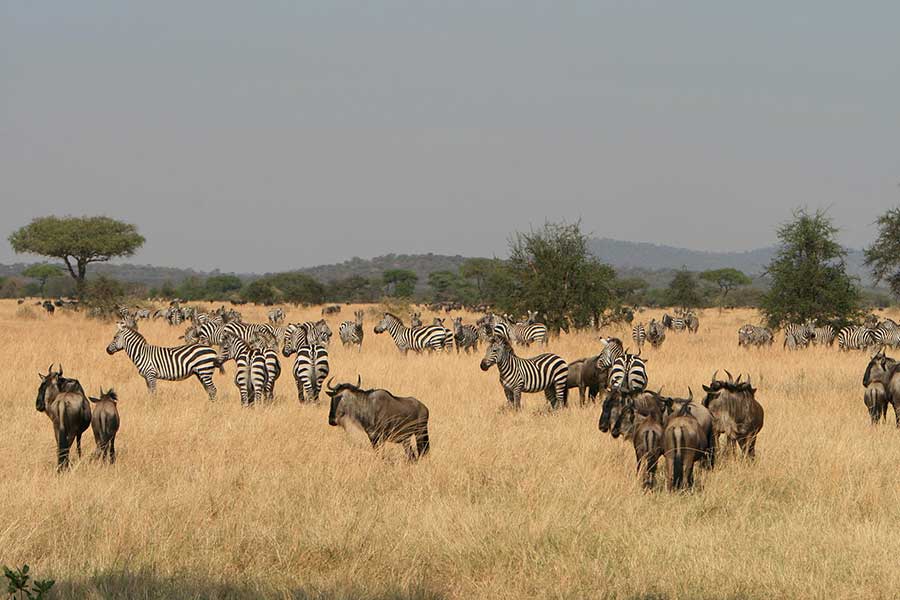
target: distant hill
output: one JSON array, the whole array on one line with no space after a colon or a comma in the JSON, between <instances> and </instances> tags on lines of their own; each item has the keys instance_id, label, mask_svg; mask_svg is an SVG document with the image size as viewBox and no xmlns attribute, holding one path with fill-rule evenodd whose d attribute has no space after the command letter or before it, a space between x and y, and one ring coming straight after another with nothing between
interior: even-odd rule
<instances>
[{"instance_id":1,"label":"distant hill","mask_svg":"<svg viewBox=\"0 0 900 600\"><path fill-rule=\"evenodd\" d=\"M777 250L771 247L742 252L707 252L640 242L633 242L601 238L590 240L590 250L597 257L616 268L624 276L641 276L655 287L666 286L676 271L685 268L694 271L731 267L758 278ZM456 271L467 258L461 255L427 254L390 254L367 259L356 257L340 263L298 269L295 271L311 275L324 283L353 276L377 279L387 269L409 269L419 276L419 289L424 289L430 272L445 270ZM188 278L223 274L217 270L211 272L144 265L107 263L91 265L90 274L102 274L122 281L143 283L151 287L158 287L167 281L175 285ZM849 250L847 259L848 271L861 279L864 285L871 285L871 279L863 264L863 253L858 250ZM0 276L16 275L29 265L22 263L0 266ZM243 281L250 281L263 275L253 273L237 274Z\"/></svg>"}]
</instances>

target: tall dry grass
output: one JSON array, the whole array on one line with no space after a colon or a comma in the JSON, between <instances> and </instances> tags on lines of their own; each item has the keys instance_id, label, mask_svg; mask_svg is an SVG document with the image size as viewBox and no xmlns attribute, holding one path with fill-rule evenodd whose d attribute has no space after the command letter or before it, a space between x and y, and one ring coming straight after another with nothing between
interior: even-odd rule
<instances>
[{"instance_id":1,"label":"tall dry grass","mask_svg":"<svg viewBox=\"0 0 900 600\"><path fill-rule=\"evenodd\" d=\"M376 456L361 435L327 426L327 404L299 406L286 360L275 406L242 410L230 376L215 376L221 397L212 405L196 380L162 384L154 399L125 355L104 353L115 327L68 314L19 320L14 302L0 302L4 418L0 422L0 563L30 563L38 576L57 578L57 597L120 598L527 598L645 597L874 598L900 595L900 484L900 433L891 426L871 427L862 401L861 377L868 356L822 348L789 354L780 348L747 351L736 347L736 328L757 316L750 311L702 312L699 335L671 335L660 351L647 350L652 387L681 395L690 384L696 392L717 367L751 373L767 415L755 464L729 457L712 474L701 470L699 491L684 495L640 492L630 446L597 432L598 405L549 413L542 395L527 395L521 414L500 410L505 400L495 371L479 371L480 355L399 356L388 336L374 336L368 315L363 353L331 345L332 370L339 380L354 380L420 398L431 410L432 453L418 465L406 464L398 447ZM100 386L117 388L122 421L115 467L77 459L70 473L56 475L50 421L33 409L38 377L51 362L60 363L94 395ZM595 336L584 333L551 341L550 349L570 360L597 351ZM154 342L175 344L182 329L144 321L141 331ZM288 311L292 321L318 316L318 309ZM265 310L249 308L244 315L262 321ZM89 453L94 445L89 431L84 446Z\"/></svg>"}]
</instances>

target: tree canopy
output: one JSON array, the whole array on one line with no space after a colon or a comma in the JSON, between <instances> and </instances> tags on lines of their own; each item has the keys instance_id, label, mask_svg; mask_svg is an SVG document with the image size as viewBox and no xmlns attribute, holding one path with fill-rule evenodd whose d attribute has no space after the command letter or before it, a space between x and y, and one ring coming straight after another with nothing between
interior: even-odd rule
<instances>
[{"instance_id":1,"label":"tree canopy","mask_svg":"<svg viewBox=\"0 0 900 600\"><path fill-rule=\"evenodd\" d=\"M741 285L748 285L752 283L752 279L738 269L730 268L724 268L720 269L710 270L705 271L700 274L700 279L717 285L722 293L721 299L724 299L730 291Z\"/></svg>"},{"instance_id":2,"label":"tree canopy","mask_svg":"<svg viewBox=\"0 0 900 600\"><path fill-rule=\"evenodd\" d=\"M870 268L876 283L886 281L895 297L900 298L900 207L888 211L877 220L879 232L875 242L865 250L865 264Z\"/></svg>"},{"instance_id":3,"label":"tree canopy","mask_svg":"<svg viewBox=\"0 0 900 600\"><path fill-rule=\"evenodd\" d=\"M776 327L789 323L803 323L807 321L843 323L853 319L858 311L859 292L845 269L845 251L836 240L837 229L824 211L817 211L813 215L803 208L795 211L793 220L782 225L778 230L780 246L776 255L766 269L772 281L771 289L763 298L761 306L770 326Z\"/></svg>"},{"instance_id":4,"label":"tree canopy","mask_svg":"<svg viewBox=\"0 0 900 600\"><path fill-rule=\"evenodd\" d=\"M697 307L701 300L697 281L692 273L686 270L681 270L675 276L668 288L667 297L668 302L673 306L678 306L685 309Z\"/></svg>"},{"instance_id":5,"label":"tree canopy","mask_svg":"<svg viewBox=\"0 0 900 600\"><path fill-rule=\"evenodd\" d=\"M390 269L383 272L383 280L386 288L386 292L390 295L402 298L408 298L413 296L418 279L418 275L414 271L403 269Z\"/></svg>"},{"instance_id":6,"label":"tree canopy","mask_svg":"<svg viewBox=\"0 0 900 600\"><path fill-rule=\"evenodd\" d=\"M32 265L22 271L22 275L29 278L36 279L39 283L40 296L44 296L45 287L48 279L61 276L63 275L63 271L58 266L46 263L41 263Z\"/></svg>"},{"instance_id":7,"label":"tree canopy","mask_svg":"<svg viewBox=\"0 0 900 600\"><path fill-rule=\"evenodd\" d=\"M84 282L88 264L107 261L114 257L131 256L146 241L137 231L136 226L105 217L61 217L50 216L35 219L29 224L20 228L9 236L10 244L16 253L29 253L63 260L70 274L81 287Z\"/></svg>"}]
</instances>

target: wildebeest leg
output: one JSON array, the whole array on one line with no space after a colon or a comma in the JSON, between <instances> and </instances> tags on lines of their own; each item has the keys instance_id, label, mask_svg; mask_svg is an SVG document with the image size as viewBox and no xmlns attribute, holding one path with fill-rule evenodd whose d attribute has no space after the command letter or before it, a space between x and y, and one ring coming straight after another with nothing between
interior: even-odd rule
<instances>
[{"instance_id":1,"label":"wildebeest leg","mask_svg":"<svg viewBox=\"0 0 900 600\"><path fill-rule=\"evenodd\" d=\"M707 442L707 450L702 464L707 468L711 470L715 468L716 440L716 435L713 431L708 437Z\"/></svg>"},{"instance_id":2,"label":"wildebeest leg","mask_svg":"<svg viewBox=\"0 0 900 600\"><path fill-rule=\"evenodd\" d=\"M60 471L67 469L69 465L69 459L70 441L64 430L60 429L58 433L58 463L57 470Z\"/></svg>"},{"instance_id":3,"label":"wildebeest leg","mask_svg":"<svg viewBox=\"0 0 900 600\"><path fill-rule=\"evenodd\" d=\"M746 446L747 444L746 450L748 455L751 459L755 459L755 447L757 436L756 434L753 434L747 438Z\"/></svg>"},{"instance_id":4,"label":"wildebeest leg","mask_svg":"<svg viewBox=\"0 0 900 600\"><path fill-rule=\"evenodd\" d=\"M900 428L900 399L892 399L891 402L895 412L896 427ZM885 409L886 412L886 406Z\"/></svg>"},{"instance_id":5,"label":"wildebeest leg","mask_svg":"<svg viewBox=\"0 0 900 600\"><path fill-rule=\"evenodd\" d=\"M586 390L587 386L585 386L583 382L579 382L578 388L579 390L579 394L580 406L584 407L586 404Z\"/></svg>"},{"instance_id":6,"label":"wildebeest leg","mask_svg":"<svg viewBox=\"0 0 900 600\"><path fill-rule=\"evenodd\" d=\"M82 433L80 432L78 433L77 433L75 438L76 442L76 446L78 457L81 458L82 454L81 443L81 439Z\"/></svg>"},{"instance_id":7,"label":"wildebeest leg","mask_svg":"<svg viewBox=\"0 0 900 600\"><path fill-rule=\"evenodd\" d=\"M108 448L109 460L110 464L115 464L116 459L115 442L115 436L108 441Z\"/></svg>"},{"instance_id":8,"label":"wildebeest leg","mask_svg":"<svg viewBox=\"0 0 900 600\"><path fill-rule=\"evenodd\" d=\"M96 459L101 457L103 452L103 444L100 435L98 431L93 431L94 436L96 448L93 454L92 453L92 458Z\"/></svg>"},{"instance_id":9,"label":"wildebeest leg","mask_svg":"<svg viewBox=\"0 0 900 600\"><path fill-rule=\"evenodd\" d=\"M404 439L401 443L404 449L406 456L407 460L411 462L415 461L417 456L412 443L411 436Z\"/></svg>"},{"instance_id":10,"label":"wildebeest leg","mask_svg":"<svg viewBox=\"0 0 900 600\"><path fill-rule=\"evenodd\" d=\"M419 459L429 452L430 448L430 441L426 423L416 432L416 446Z\"/></svg>"}]
</instances>

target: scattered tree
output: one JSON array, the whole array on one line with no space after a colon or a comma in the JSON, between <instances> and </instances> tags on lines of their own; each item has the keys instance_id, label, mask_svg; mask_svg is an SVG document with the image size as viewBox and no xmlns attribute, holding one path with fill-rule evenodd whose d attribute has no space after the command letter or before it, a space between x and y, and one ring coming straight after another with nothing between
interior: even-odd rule
<instances>
[{"instance_id":1,"label":"scattered tree","mask_svg":"<svg viewBox=\"0 0 900 600\"><path fill-rule=\"evenodd\" d=\"M403 269L392 269L384 271L383 278L387 295L403 298L408 298L412 297L415 291L415 286L418 281L418 277L415 272Z\"/></svg>"},{"instance_id":2,"label":"scattered tree","mask_svg":"<svg viewBox=\"0 0 900 600\"><path fill-rule=\"evenodd\" d=\"M683 269L677 273L668 288L667 293L668 303L673 306L677 306L687 310L687 309L696 307L700 304L701 300L698 288L698 284L692 273Z\"/></svg>"},{"instance_id":3,"label":"scattered tree","mask_svg":"<svg viewBox=\"0 0 900 600\"><path fill-rule=\"evenodd\" d=\"M700 274L700 279L711 283L719 287L721 294L720 300L723 302L730 291L740 286L752 284L752 280L745 274L739 270L732 268L722 268L724 269L708 270Z\"/></svg>"},{"instance_id":4,"label":"scattered tree","mask_svg":"<svg viewBox=\"0 0 900 600\"><path fill-rule=\"evenodd\" d=\"M783 224L778 230L780 248L766 270L772 281L771 289L763 298L761 306L770 326L776 327L788 323L803 323L810 320L818 323L830 322L837 324L845 323L857 316L859 301L859 292L845 269L845 251L835 239L838 230L834 227L830 218L821 210L811 215L805 208L795 211L793 221Z\"/></svg>"},{"instance_id":5,"label":"scattered tree","mask_svg":"<svg viewBox=\"0 0 900 600\"><path fill-rule=\"evenodd\" d=\"M896 298L900 298L900 207L890 210L877 219L879 231L877 239L870 247L865 250L865 264L870 268L876 283L886 281Z\"/></svg>"},{"instance_id":6,"label":"scattered tree","mask_svg":"<svg viewBox=\"0 0 900 600\"><path fill-rule=\"evenodd\" d=\"M118 307L124 302L126 295L124 287L119 281L102 276L90 280L87 284L83 296L84 304L90 309L88 314L104 318L111 318L115 316Z\"/></svg>"},{"instance_id":7,"label":"scattered tree","mask_svg":"<svg viewBox=\"0 0 900 600\"><path fill-rule=\"evenodd\" d=\"M58 266L46 263L42 263L32 265L22 271L22 276L38 280L39 286L39 290L40 296L44 296L45 287L48 279L61 276L63 272Z\"/></svg>"},{"instance_id":8,"label":"scattered tree","mask_svg":"<svg viewBox=\"0 0 900 600\"><path fill-rule=\"evenodd\" d=\"M61 217L49 216L35 219L29 224L17 230L8 237L14 252L34 254L63 260L70 274L75 280L80 294L83 288L88 264L107 261L114 257L130 256L144 244L144 239L137 231L136 226L105 217Z\"/></svg>"},{"instance_id":9,"label":"scattered tree","mask_svg":"<svg viewBox=\"0 0 900 600\"><path fill-rule=\"evenodd\" d=\"M207 278L204 287L204 295L207 300L218 300L227 298L229 295L240 290L243 286L242 280L234 275L214 275Z\"/></svg>"}]
</instances>

